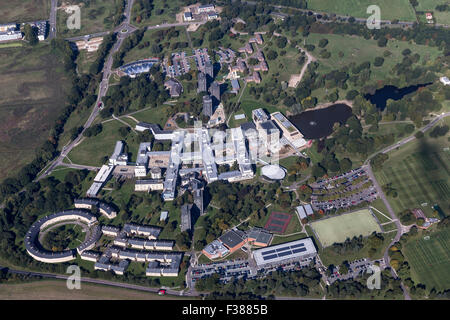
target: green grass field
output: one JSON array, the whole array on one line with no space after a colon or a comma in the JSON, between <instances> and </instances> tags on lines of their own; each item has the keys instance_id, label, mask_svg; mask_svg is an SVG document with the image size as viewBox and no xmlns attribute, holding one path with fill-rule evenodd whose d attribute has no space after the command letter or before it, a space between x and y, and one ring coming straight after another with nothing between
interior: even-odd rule
<instances>
[{"instance_id":1,"label":"green grass field","mask_svg":"<svg viewBox=\"0 0 450 320\"><path fill-rule=\"evenodd\" d=\"M448 4L448 1L444 0L420 0L419 3L420 4L416 7L416 11L419 11L428 12L432 13L436 23L445 24L449 24L450 22L450 12L446 11L440 12L436 10L435 9L437 5ZM420 18L424 21L426 20L425 15L424 13Z\"/></svg>"},{"instance_id":2,"label":"green grass field","mask_svg":"<svg viewBox=\"0 0 450 320\"><path fill-rule=\"evenodd\" d=\"M25 300L29 299L36 300L121 300L168 300L179 298L175 296L162 296L152 293L101 285L82 283L80 290L68 290L65 281L55 280L47 280L43 281L37 281L28 283L10 284L1 284L0 299L5 300Z\"/></svg>"},{"instance_id":3,"label":"green grass field","mask_svg":"<svg viewBox=\"0 0 450 320\"><path fill-rule=\"evenodd\" d=\"M426 285L427 289L435 288L439 291L450 287L450 275L449 271L450 267L450 229L434 232L430 234L430 240L425 240L422 236L421 238L407 243L403 251L411 267L412 275L414 280Z\"/></svg>"},{"instance_id":4,"label":"green grass field","mask_svg":"<svg viewBox=\"0 0 450 320\"><path fill-rule=\"evenodd\" d=\"M41 44L35 47L0 48L0 154L2 161L0 168L0 180L14 174L25 164L31 161L35 155L34 150L42 144L47 138L51 127L65 105L66 97L65 93L70 84L57 57L52 54L50 46Z\"/></svg>"},{"instance_id":5,"label":"green grass field","mask_svg":"<svg viewBox=\"0 0 450 320\"><path fill-rule=\"evenodd\" d=\"M311 223L311 226L318 237L323 247L327 247L335 243L342 243L348 238L361 235L365 236L370 235L373 231L381 232L381 228L373 217L368 209L364 209L353 212Z\"/></svg>"},{"instance_id":6,"label":"green grass field","mask_svg":"<svg viewBox=\"0 0 450 320\"><path fill-rule=\"evenodd\" d=\"M305 238L308 236L304 233L299 233L297 234L285 237L279 236L280 235L275 235L271 243L271 245L274 245L284 243L301 239Z\"/></svg>"},{"instance_id":7,"label":"green grass field","mask_svg":"<svg viewBox=\"0 0 450 320\"><path fill-rule=\"evenodd\" d=\"M66 13L64 9L59 9L57 15L57 29L59 34L64 37L69 37L111 30L114 26L113 19L121 0L95 1L90 1L91 4L87 7L83 4L80 4L81 1L73 0L70 3L80 5L80 12L81 14L80 29L69 29L67 25L67 20L71 14ZM61 6L61 0L59 4Z\"/></svg>"},{"instance_id":8,"label":"green grass field","mask_svg":"<svg viewBox=\"0 0 450 320\"><path fill-rule=\"evenodd\" d=\"M0 49L3 48L10 48L17 47L21 47L24 45L20 42L12 42L8 43L4 43L0 44Z\"/></svg>"},{"instance_id":9,"label":"green grass field","mask_svg":"<svg viewBox=\"0 0 450 320\"><path fill-rule=\"evenodd\" d=\"M132 157L131 161L136 158L137 151L139 143L136 134L131 131L125 139L119 134L119 128L126 126L118 121L112 121L103 124L103 129L101 133L94 137L86 138L69 153L68 157L73 163L96 166L101 166L103 163L103 157L107 156L109 157L113 152L116 141L120 140L124 140L127 144Z\"/></svg>"},{"instance_id":10,"label":"green grass field","mask_svg":"<svg viewBox=\"0 0 450 320\"><path fill-rule=\"evenodd\" d=\"M144 35L140 43L141 44L148 42L149 46L147 47L139 48L139 45L135 47L128 51L123 59L124 63L127 63L142 59L154 57L156 56L151 51L151 46L155 43L155 39L154 34L161 30L147 30ZM166 36L161 43L162 50L159 55L163 55L168 56L172 52L178 52L185 51L189 57L192 53L192 50L188 47L181 49L170 49L172 44L178 42L187 42L186 31L184 27L178 27L174 29L179 32L179 36L172 38L169 41ZM190 62L191 67L195 67L195 64L192 59ZM163 30L170 29L168 28Z\"/></svg>"},{"instance_id":11,"label":"green grass field","mask_svg":"<svg viewBox=\"0 0 450 320\"><path fill-rule=\"evenodd\" d=\"M448 139L449 135L435 139L427 136L420 140L416 140L399 149L389 153L389 159L383 166L382 170L375 172L376 177L381 186L391 182L398 194L397 198L387 197L395 212L399 212L406 209L421 208L430 217L433 213L431 206L437 202L445 213L450 203L450 173L449 169L450 153L447 149L449 145ZM449 123L450 119L445 122ZM425 206L420 205L426 203Z\"/></svg>"},{"instance_id":12,"label":"green grass field","mask_svg":"<svg viewBox=\"0 0 450 320\"><path fill-rule=\"evenodd\" d=\"M2 1L1 5L0 16L0 24L14 22L19 23L40 20L48 19L50 10L50 0L10 0L8 1Z\"/></svg>"},{"instance_id":13,"label":"green grass field","mask_svg":"<svg viewBox=\"0 0 450 320\"><path fill-rule=\"evenodd\" d=\"M402 21L416 21L414 11L408 0L346 0L335 1L335 0L307 0L308 9L343 15L351 16L359 18L366 18L370 16L367 12L367 7L371 5L378 5L380 8L382 20L389 20L398 19Z\"/></svg>"},{"instance_id":14,"label":"green grass field","mask_svg":"<svg viewBox=\"0 0 450 320\"><path fill-rule=\"evenodd\" d=\"M402 51L408 47L414 53L418 53L421 58L420 63L425 63L433 60L438 56L442 54L437 48L421 45L411 44L405 41L389 40L386 47L379 47L376 40L367 40L362 37L345 35L312 33L306 38L306 43L315 45L317 47L310 53L319 60L319 72L330 72L353 62L357 64L367 61L371 62L372 70L371 80L382 80L389 76L392 68L403 59ZM328 43L325 48L327 51L331 52L331 57L327 59L321 58L319 54L321 49L317 46L321 39L327 39ZM374 67L373 64L375 57L383 57L383 53L387 50L391 52L391 56L383 58L386 59L381 67ZM339 52L343 53L342 57L339 56Z\"/></svg>"}]
</instances>

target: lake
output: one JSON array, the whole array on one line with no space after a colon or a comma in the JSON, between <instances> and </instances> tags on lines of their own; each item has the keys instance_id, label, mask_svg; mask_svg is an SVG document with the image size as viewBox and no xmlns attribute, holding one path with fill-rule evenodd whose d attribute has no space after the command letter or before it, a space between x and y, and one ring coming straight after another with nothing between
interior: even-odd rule
<instances>
[{"instance_id":1,"label":"lake","mask_svg":"<svg viewBox=\"0 0 450 320\"><path fill-rule=\"evenodd\" d=\"M307 111L288 117L289 119L300 131L304 135L305 139L318 139L329 135L333 132L333 127L336 122L343 123L352 115L352 108L346 104L338 103L340 104L334 104L326 108Z\"/></svg>"},{"instance_id":2,"label":"lake","mask_svg":"<svg viewBox=\"0 0 450 320\"><path fill-rule=\"evenodd\" d=\"M429 85L433 83L422 84L414 85L402 88L397 87L389 85L382 88L378 89L372 94L367 94L363 97L368 100L378 108L378 109L382 111L386 108L386 104L388 99L396 100L400 100L406 95L412 93L416 91L420 88Z\"/></svg>"}]
</instances>

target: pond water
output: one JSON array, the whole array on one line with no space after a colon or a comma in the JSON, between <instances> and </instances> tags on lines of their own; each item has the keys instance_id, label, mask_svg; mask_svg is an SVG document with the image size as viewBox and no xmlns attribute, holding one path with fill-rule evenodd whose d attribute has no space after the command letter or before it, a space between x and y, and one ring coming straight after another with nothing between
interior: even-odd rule
<instances>
[{"instance_id":1,"label":"pond water","mask_svg":"<svg viewBox=\"0 0 450 320\"><path fill-rule=\"evenodd\" d=\"M318 139L330 135L333 130L333 126L336 122L343 123L352 115L352 110L350 106L341 103L339 104L334 104L326 108L318 109L309 111L305 111L296 115L288 117L289 119L300 131L304 135L305 139Z\"/></svg>"},{"instance_id":2,"label":"pond water","mask_svg":"<svg viewBox=\"0 0 450 320\"><path fill-rule=\"evenodd\" d=\"M386 103L388 99L396 100L400 100L406 95L412 93L416 91L420 88L430 85L432 83L422 84L414 85L402 88L397 87L389 85L382 88L376 90L374 94L366 94L364 97L382 111L386 108Z\"/></svg>"}]
</instances>

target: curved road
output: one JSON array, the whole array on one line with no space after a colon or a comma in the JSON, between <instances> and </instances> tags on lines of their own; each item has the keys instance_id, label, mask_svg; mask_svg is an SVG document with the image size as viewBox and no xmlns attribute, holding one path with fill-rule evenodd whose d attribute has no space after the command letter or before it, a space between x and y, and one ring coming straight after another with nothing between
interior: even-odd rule
<instances>
[{"instance_id":1,"label":"curved road","mask_svg":"<svg viewBox=\"0 0 450 320\"><path fill-rule=\"evenodd\" d=\"M131 16L131 10L134 0L128 0L125 12L125 21L118 27L114 30L120 30L127 29L126 33L118 32L117 35L117 39L107 57L102 71L103 77L99 87L99 90L96 103L88 119L84 125L81 133L71 142L67 145L63 147L62 151L58 157L51 164L37 180L47 177L53 170L61 164L63 160L80 141L83 137L83 134L86 129L90 127L97 116L99 112L98 104L107 93L109 85L109 78L111 74L111 70L113 61L113 56L120 48L125 38L126 38L136 30L136 28L129 25Z\"/></svg>"}]
</instances>

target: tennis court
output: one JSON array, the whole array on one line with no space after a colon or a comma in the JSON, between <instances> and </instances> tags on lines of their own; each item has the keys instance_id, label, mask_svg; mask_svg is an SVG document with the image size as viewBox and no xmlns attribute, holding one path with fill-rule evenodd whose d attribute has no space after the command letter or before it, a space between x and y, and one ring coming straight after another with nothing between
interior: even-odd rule
<instances>
[{"instance_id":1,"label":"tennis court","mask_svg":"<svg viewBox=\"0 0 450 320\"><path fill-rule=\"evenodd\" d=\"M272 212L264 228L267 230L271 232L278 233L284 233L291 219L291 215L286 213L276 212Z\"/></svg>"}]
</instances>

